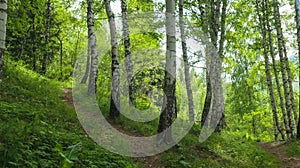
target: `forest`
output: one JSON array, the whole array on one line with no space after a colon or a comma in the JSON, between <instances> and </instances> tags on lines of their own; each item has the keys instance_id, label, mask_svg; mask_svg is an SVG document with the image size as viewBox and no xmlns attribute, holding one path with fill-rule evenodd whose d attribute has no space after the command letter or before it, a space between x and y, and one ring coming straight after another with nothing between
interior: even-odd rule
<instances>
[{"instance_id":1,"label":"forest","mask_svg":"<svg viewBox=\"0 0 300 168\"><path fill-rule=\"evenodd\" d=\"M204 167L223 168L295 168L300 167L300 6L299 0L124 0L0 0L0 168L23 167L54 167L69 168L73 167L142 168L200 168Z\"/></svg>"}]
</instances>

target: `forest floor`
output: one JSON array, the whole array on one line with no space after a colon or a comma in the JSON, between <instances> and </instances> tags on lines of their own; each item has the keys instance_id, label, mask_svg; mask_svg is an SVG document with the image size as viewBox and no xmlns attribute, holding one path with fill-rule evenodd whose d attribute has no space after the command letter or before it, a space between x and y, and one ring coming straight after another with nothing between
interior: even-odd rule
<instances>
[{"instance_id":1,"label":"forest floor","mask_svg":"<svg viewBox=\"0 0 300 168\"><path fill-rule=\"evenodd\" d=\"M299 168L300 166L300 157L295 157L289 156L286 148L286 144L283 142L263 142L258 145L264 150L273 155L280 161L281 165L282 168ZM161 168L165 167L161 165L161 157L158 153L158 155L146 157L136 158L132 159L137 163L143 168ZM72 90L68 88L62 88L64 92L63 96L61 98L63 102L64 102L71 107L74 108L72 94ZM119 124L114 122L109 122L113 125L112 126L121 131L125 133L127 132L123 129L122 125ZM128 133L128 134L137 136L141 136L142 135L138 135L138 133Z\"/></svg>"},{"instance_id":2,"label":"forest floor","mask_svg":"<svg viewBox=\"0 0 300 168\"><path fill-rule=\"evenodd\" d=\"M259 144L263 149L272 154L276 156L277 158L281 163L281 167L284 168L299 168L300 166L300 157L289 156L289 155L286 148L286 143L284 142L261 142L263 143L259 143Z\"/></svg>"},{"instance_id":3,"label":"forest floor","mask_svg":"<svg viewBox=\"0 0 300 168\"><path fill-rule=\"evenodd\" d=\"M141 164L142 168L164 168L164 166L161 166L160 163L160 158L159 154L157 155L145 157L134 158L133 160L140 164ZM72 89L66 88L62 88L62 89L64 93L62 97L61 97L63 102L64 102L69 106L73 108L74 108L72 94ZM113 122L110 122L111 125L115 128L123 132L127 132L124 130L123 130L121 125L117 123ZM137 135L135 136L139 136L141 135ZM130 133L128 134L133 134L131 133Z\"/></svg>"}]
</instances>

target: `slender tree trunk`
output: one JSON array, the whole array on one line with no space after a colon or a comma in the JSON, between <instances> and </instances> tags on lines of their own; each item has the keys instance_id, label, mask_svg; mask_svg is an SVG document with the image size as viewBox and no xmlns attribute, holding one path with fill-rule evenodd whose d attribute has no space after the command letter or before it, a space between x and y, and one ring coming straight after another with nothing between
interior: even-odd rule
<instances>
[{"instance_id":1,"label":"slender tree trunk","mask_svg":"<svg viewBox=\"0 0 300 168\"><path fill-rule=\"evenodd\" d=\"M88 51L86 63L85 73L81 81L81 84L85 84L88 78L90 69L90 56L91 58L90 53L90 49L88 46Z\"/></svg>"},{"instance_id":2,"label":"slender tree trunk","mask_svg":"<svg viewBox=\"0 0 300 168\"><path fill-rule=\"evenodd\" d=\"M165 76L164 91L165 95L166 93L166 97L164 100L165 107L161 113L158 128L158 136L157 138L160 143L170 144L173 140L171 130L172 121L176 116L176 95L175 91L176 85L176 44L175 17L175 0L166 0L166 34L167 38L166 55Z\"/></svg>"},{"instance_id":3,"label":"slender tree trunk","mask_svg":"<svg viewBox=\"0 0 300 168\"><path fill-rule=\"evenodd\" d=\"M88 42L88 52L87 56L86 63L85 73L81 81L81 84L85 84L89 76L91 60L91 46L90 48L91 44L91 40L90 42L91 39L89 37ZM89 27L89 19L87 19L87 24ZM89 28L88 33L89 36L91 33ZM87 17L89 17L88 14Z\"/></svg>"},{"instance_id":4,"label":"slender tree trunk","mask_svg":"<svg viewBox=\"0 0 300 168\"><path fill-rule=\"evenodd\" d=\"M205 121L209 118L207 118L210 111L212 95L211 84L208 69L209 64L208 62L209 60L207 59L208 57L209 52L208 45L206 47L206 83L206 94L205 99L204 106L201 117L201 126L203 127L205 123ZM208 13L210 13L206 10L203 10L203 18L201 23L203 28L204 32L209 32L209 25L210 25L208 21L209 16ZM198 0L199 8L200 11L202 11L201 5L200 4L202 3L201 0ZM206 9L210 8L209 7L206 3Z\"/></svg>"},{"instance_id":5,"label":"slender tree trunk","mask_svg":"<svg viewBox=\"0 0 300 168\"><path fill-rule=\"evenodd\" d=\"M275 21L275 27L277 32L277 36L279 53L281 68L282 77L284 90L285 100L288 118L289 125L291 133L291 137L293 138L295 134L295 128L293 114L293 107L291 95L292 95L290 91L291 91L290 86L289 88L289 83L287 75L287 65L285 57L284 59L285 48L284 44L285 45L282 32L280 16L279 9L279 2L276 0L274 0L274 4L273 6L275 17L274 15Z\"/></svg>"},{"instance_id":6,"label":"slender tree trunk","mask_svg":"<svg viewBox=\"0 0 300 168\"><path fill-rule=\"evenodd\" d=\"M299 75L298 73L299 86L298 89L300 89L300 70L299 72L300 66L300 5L299 0L295 0L295 7L296 15L295 20L296 18L297 35L298 52L298 69L299 67L298 71ZM300 95L298 95L299 106L298 110L299 110L297 129L297 139L300 139Z\"/></svg>"},{"instance_id":7,"label":"slender tree trunk","mask_svg":"<svg viewBox=\"0 0 300 168\"><path fill-rule=\"evenodd\" d=\"M1 87L3 76L4 56L5 47L6 31L7 13L7 0L0 0L0 90L1 88Z\"/></svg>"},{"instance_id":8,"label":"slender tree trunk","mask_svg":"<svg viewBox=\"0 0 300 168\"><path fill-rule=\"evenodd\" d=\"M49 44L48 46L49 42L50 26L51 16L50 11L51 13L51 0L47 0L46 18L46 22L45 39L45 48L46 48L43 59L42 66L42 73L45 74L46 74L47 67L47 63L49 56Z\"/></svg>"},{"instance_id":9,"label":"slender tree trunk","mask_svg":"<svg viewBox=\"0 0 300 168\"><path fill-rule=\"evenodd\" d=\"M110 4L110 0L105 0L106 13L108 17L110 30L111 37L112 55L112 61L111 65L112 75L112 82L111 95L110 114L109 114L111 118L115 118L119 116L120 114L120 92L119 88L120 80L119 63L118 58L118 45L116 28L114 16L113 12L112 12Z\"/></svg>"},{"instance_id":10,"label":"slender tree trunk","mask_svg":"<svg viewBox=\"0 0 300 168\"><path fill-rule=\"evenodd\" d=\"M264 4L265 4L265 7L264 7L266 10L265 14L267 30L268 37L268 41L270 53L272 60L272 66L275 77L275 79L277 90L280 100L280 105L281 111L283 115L283 119L286 132L287 136L290 137L290 129L288 124L286 111L285 107L284 100L283 96L279 79L278 72L276 67L276 63L274 49L273 45L272 32L269 19L269 9L268 0L266 0ZM285 137L283 131L280 131L283 140L285 140Z\"/></svg>"},{"instance_id":11,"label":"slender tree trunk","mask_svg":"<svg viewBox=\"0 0 300 168\"><path fill-rule=\"evenodd\" d=\"M182 48L184 65L185 81L186 85L186 89L188 97L189 113L189 118L190 122L194 122L194 107L192 90L191 85L189 69L189 66L187 52L187 48L185 34L184 22L183 13L184 0L179 0L179 14L180 30L181 34Z\"/></svg>"},{"instance_id":12,"label":"slender tree trunk","mask_svg":"<svg viewBox=\"0 0 300 168\"><path fill-rule=\"evenodd\" d=\"M278 139L278 134L277 130L281 130L279 127L278 120L278 116L277 112L276 101L273 89L272 79L269 65L268 50L267 44L266 33L265 21L260 14L260 11L259 11L261 7L259 7L258 0L256 0L256 8L259 19L260 26L263 43L263 49L265 66L265 70L267 81L268 88L269 90L269 94L271 102L272 112L273 114L274 134L276 142ZM267 9L263 8L266 6L263 6L262 8L264 12ZM264 13L263 11L263 16L265 16ZM268 12L267 10L266 12Z\"/></svg>"},{"instance_id":13,"label":"slender tree trunk","mask_svg":"<svg viewBox=\"0 0 300 168\"><path fill-rule=\"evenodd\" d=\"M201 120L201 126L203 127L208 116L210 109L212 96L211 85L208 71L206 68L206 95L205 99L204 106L202 113ZM208 63L206 63L206 67L208 67Z\"/></svg>"},{"instance_id":14,"label":"slender tree trunk","mask_svg":"<svg viewBox=\"0 0 300 168\"><path fill-rule=\"evenodd\" d=\"M36 66L37 62L36 47L36 41L35 43L36 36L35 31L36 33L35 24L35 15L33 15L32 19L31 28L32 26L31 34L32 46L31 50L32 48L32 54L31 52L33 59L33 71L36 71L37 67Z\"/></svg>"},{"instance_id":15,"label":"slender tree trunk","mask_svg":"<svg viewBox=\"0 0 300 168\"><path fill-rule=\"evenodd\" d=\"M125 50L125 63L127 74L127 78L129 89L129 104L135 104L135 99L133 89L133 68L131 55L130 46L130 42L129 27L128 22L127 7L126 0L121 0L122 19L123 27L124 46Z\"/></svg>"},{"instance_id":16,"label":"slender tree trunk","mask_svg":"<svg viewBox=\"0 0 300 168\"><path fill-rule=\"evenodd\" d=\"M89 45L91 56L91 64L89 80L88 89L88 93L89 95L97 93L96 92L96 83L98 76L98 56L97 47L96 36L94 28L94 0L87 0L88 4L87 11L88 27L88 31Z\"/></svg>"},{"instance_id":17,"label":"slender tree trunk","mask_svg":"<svg viewBox=\"0 0 300 168\"><path fill-rule=\"evenodd\" d=\"M60 45L60 79L63 80L63 69L62 71L63 67L62 69L63 65L63 43L62 39L58 36L56 37L58 38Z\"/></svg>"}]
</instances>

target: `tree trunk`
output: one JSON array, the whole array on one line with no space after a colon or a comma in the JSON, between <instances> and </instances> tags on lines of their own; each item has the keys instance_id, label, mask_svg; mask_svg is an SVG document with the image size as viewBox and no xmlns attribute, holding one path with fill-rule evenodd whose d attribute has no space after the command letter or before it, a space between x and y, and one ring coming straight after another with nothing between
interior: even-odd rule
<instances>
[{"instance_id":1,"label":"tree trunk","mask_svg":"<svg viewBox=\"0 0 300 168\"><path fill-rule=\"evenodd\" d=\"M175 22L176 24L175 15L175 0L166 0L166 33L167 39L166 54L165 75L164 88L164 92L166 96L164 100L165 107L162 111L159 122L158 129L158 134L157 138L160 143L168 144L173 142L171 130L172 121L176 116L176 95L175 91L176 85L176 39Z\"/></svg>"},{"instance_id":2,"label":"tree trunk","mask_svg":"<svg viewBox=\"0 0 300 168\"><path fill-rule=\"evenodd\" d=\"M268 35L268 41L270 53L272 60L272 66L275 77L275 79L277 90L280 100L280 107L283 115L283 119L286 132L287 136L290 137L290 129L288 125L287 116L283 97L280 83L278 73L276 66L276 63L274 50L273 45L272 32L269 19L269 9L268 0L266 0L264 4L265 4L265 10L267 10L265 13L266 23ZM285 138L283 131L280 131L283 141ZM280 128L282 129L281 126Z\"/></svg>"},{"instance_id":3,"label":"tree trunk","mask_svg":"<svg viewBox=\"0 0 300 168\"><path fill-rule=\"evenodd\" d=\"M210 110L212 95L211 86L208 70L206 69L206 95L205 99L204 106L201 117L201 126L203 127L208 116ZM206 62L206 64L206 68L208 65Z\"/></svg>"},{"instance_id":4,"label":"tree trunk","mask_svg":"<svg viewBox=\"0 0 300 168\"><path fill-rule=\"evenodd\" d=\"M33 14L31 26L32 28L31 33L30 37L31 36L32 43L31 50L32 48L32 52L31 54L33 58L33 71L36 71L37 69L36 65L37 63L36 45L36 41L35 43L36 36L35 31L36 33L35 24L35 17Z\"/></svg>"},{"instance_id":5,"label":"tree trunk","mask_svg":"<svg viewBox=\"0 0 300 168\"><path fill-rule=\"evenodd\" d=\"M6 30L7 12L7 0L0 0L0 89L1 87L3 77L3 73L4 59L5 43L6 35Z\"/></svg>"},{"instance_id":6,"label":"tree trunk","mask_svg":"<svg viewBox=\"0 0 300 168\"><path fill-rule=\"evenodd\" d=\"M213 126L216 124L215 132L220 132L222 128L226 127L224 108L224 102L221 73L222 75L222 62L224 43L226 14L227 0L210 0L210 12L205 12L208 19L209 17L208 24L207 28L204 24L205 30L209 32L211 42L213 46L206 45L206 68L207 66L206 74L207 90L203 112L202 114L201 125L204 126L206 118L209 116L211 116L211 121L206 122L207 124L210 122L209 126ZM219 22L221 15L221 27ZM220 39L218 35L220 29ZM212 115L209 115L210 111ZM219 52L214 52L216 50Z\"/></svg>"},{"instance_id":7,"label":"tree trunk","mask_svg":"<svg viewBox=\"0 0 300 168\"><path fill-rule=\"evenodd\" d=\"M201 117L201 126L203 127L205 123L205 121L209 118L207 118L210 111L212 95L211 84L209 76L208 69L207 67L209 66L208 59L208 52L209 50L207 45L206 48L206 84L206 94L205 99L204 106ZM203 18L201 24L202 24L202 28L204 32L209 32L209 26L210 24L208 22L208 13L210 13L206 10L203 10ZM201 5L200 4L202 3L201 0L198 0L199 8L200 11L202 11ZM209 8L207 4L205 5L207 10Z\"/></svg>"},{"instance_id":8,"label":"tree trunk","mask_svg":"<svg viewBox=\"0 0 300 168\"><path fill-rule=\"evenodd\" d=\"M129 93L129 104L135 104L135 99L133 89L133 68L131 55L130 46L130 40L129 29L127 11L127 7L126 0L121 0L122 17L123 29L124 46L125 50L125 63L127 74L127 78Z\"/></svg>"},{"instance_id":9,"label":"tree trunk","mask_svg":"<svg viewBox=\"0 0 300 168\"><path fill-rule=\"evenodd\" d=\"M298 52L298 67L300 70L300 5L299 0L295 0L295 4L296 18L297 35ZM299 100L298 99L299 103L299 107L298 109L299 111L297 129L297 139L300 139L300 94L298 98ZM298 70L299 75L298 78L299 85L298 89L300 89L300 71Z\"/></svg>"},{"instance_id":10,"label":"tree trunk","mask_svg":"<svg viewBox=\"0 0 300 168\"><path fill-rule=\"evenodd\" d=\"M118 58L118 42L115 22L114 15L111 9L110 2L109 0L105 0L106 13L108 17L110 30L111 37L112 55L111 71L112 75L112 82L111 95L110 114L109 114L111 118L115 118L119 116L120 114L119 109L120 111L120 92L119 88L120 80L119 63Z\"/></svg>"},{"instance_id":11,"label":"tree trunk","mask_svg":"<svg viewBox=\"0 0 300 168\"><path fill-rule=\"evenodd\" d=\"M180 30L181 34L182 48L184 65L185 81L186 85L186 89L188 98L189 112L189 120L190 122L194 122L194 107L192 90L191 85L189 69L189 66L187 52L187 48L185 34L184 22L183 13L184 0L179 0L179 14Z\"/></svg>"},{"instance_id":12,"label":"tree trunk","mask_svg":"<svg viewBox=\"0 0 300 168\"><path fill-rule=\"evenodd\" d=\"M88 0L87 14L88 24L88 35L89 45L91 57L91 64L89 80L88 89L88 95L95 94L96 90L96 83L98 76L98 54L97 49L96 36L94 28L94 0Z\"/></svg>"},{"instance_id":13,"label":"tree trunk","mask_svg":"<svg viewBox=\"0 0 300 168\"><path fill-rule=\"evenodd\" d=\"M274 135L276 142L278 139L278 135L277 130L280 131L282 131L281 130L278 123L278 116L277 112L276 101L273 89L272 78L269 65L268 50L267 44L266 33L265 21L260 14L260 11L261 7L259 7L258 0L256 0L256 7L258 18L259 16L259 21L260 27L263 43L263 50L265 66L265 70L267 82L271 104L273 116L274 131ZM262 8L262 10L266 12L268 12L269 11L265 11L265 5L263 5ZM265 15L263 11L263 18Z\"/></svg>"},{"instance_id":14,"label":"tree trunk","mask_svg":"<svg viewBox=\"0 0 300 168\"><path fill-rule=\"evenodd\" d=\"M227 0L222 0L221 23L220 31L221 31L218 50L219 58L217 58L219 62L218 69L218 75L217 79L220 81L217 83L219 91L219 98L220 112L222 116L221 117L216 129L217 133L218 132L222 131L220 130L226 127L225 116L225 107L223 94L222 79L221 75L222 71L222 63L224 46L225 38L225 32L226 16ZM219 16L218 17L219 19Z\"/></svg>"},{"instance_id":15,"label":"tree trunk","mask_svg":"<svg viewBox=\"0 0 300 168\"><path fill-rule=\"evenodd\" d=\"M86 63L85 73L81 81L81 84L85 84L89 76L91 60L91 42L89 37L88 42L88 52L87 56ZM89 19L87 19L87 24L89 27ZM88 33L88 35L92 34L89 32L90 30L89 28ZM78 45L78 40L77 43ZM88 15L87 17L89 17Z\"/></svg>"},{"instance_id":16,"label":"tree trunk","mask_svg":"<svg viewBox=\"0 0 300 168\"><path fill-rule=\"evenodd\" d=\"M88 52L87 57L86 64L85 73L81 81L81 84L85 84L88 78L90 69L90 56L91 58L90 51L90 47L88 47ZM88 46L90 45L88 41Z\"/></svg>"},{"instance_id":17,"label":"tree trunk","mask_svg":"<svg viewBox=\"0 0 300 168\"><path fill-rule=\"evenodd\" d=\"M51 13L51 0L47 0L46 18L46 22L45 39L45 51L42 64L42 73L45 74L46 74L47 67L47 63L49 56L49 45L48 47L49 42L50 26L51 16L50 11Z\"/></svg>"},{"instance_id":18,"label":"tree trunk","mask_svg":"<svg viewBox=\"0 0 300 168\"><path fill-rule=\"evenodd\" d=\"M57 37L60 43L60 79L63 80L63 67L62 69L63 65L63 41L62 40L59 36Z\"/></svg>"},{"instance_id":19,"label":"tree trunk","mask_svg":"<svg viewBox=\"0 0 300 168\"><path fill-rule=\"evenodd\" d=\"M281 68L282 77L284 90L285 100L288 118L288 121L291 133L290 133L293 138L295 134L295 130L293 114L293 106L291 100L291 96L288 79L287 76L287 65L285 61L284 54L285 46L282 32L280 16L279 9L279 2L276 0L274 0L274 4L273 7L275 15L275 27L277 32L277 36L279 53Z\"/></svg>"}]
</instances>

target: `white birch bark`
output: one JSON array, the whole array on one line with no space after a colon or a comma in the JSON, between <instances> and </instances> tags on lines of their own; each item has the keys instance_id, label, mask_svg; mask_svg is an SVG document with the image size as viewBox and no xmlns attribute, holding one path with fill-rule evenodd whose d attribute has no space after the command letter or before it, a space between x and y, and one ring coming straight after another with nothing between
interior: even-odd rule
<instances>
[{"instance_id":1,"label":"white birch bark","mask_svg":"<svg viewBox=\"0 0 300 168\"><path fill-rule=\"evenodd\" d=\"M88 94L95 94L96 90L96 83L98 76L98 57L97 46L95 30L94 25L94 0L87 0L88 5L87 10L88 29L88 34L89 46L91 57L91 64L89 81L88 88Z\"/></svg>"}]
</instances>

